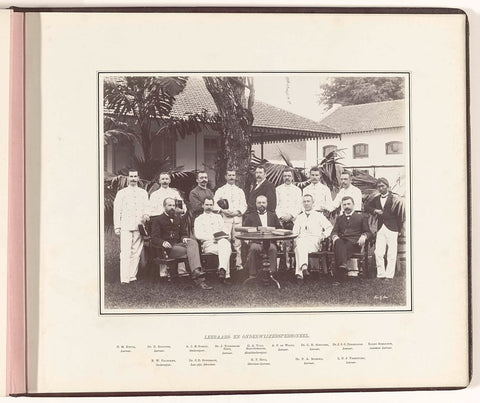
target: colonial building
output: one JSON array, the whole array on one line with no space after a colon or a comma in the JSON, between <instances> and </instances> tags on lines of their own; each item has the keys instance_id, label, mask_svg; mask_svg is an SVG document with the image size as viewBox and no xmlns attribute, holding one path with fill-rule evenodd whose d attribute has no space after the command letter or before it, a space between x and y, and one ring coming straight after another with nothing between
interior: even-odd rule
<instances>
[{"instance_id":1,"label":"colonial building","mask_svg":"<svg viewBox=\"0 0 480 403\"><path fill-rule=\"evenodd\" d=\"M296 142L314 139L333 141L339 137L335 130L325 125L268 104L257 99L253 106L253 112L254 120L252 129L253 135L254 151L258 157L262 157L264 145L271 143ZM219 132L212 129L205 128L199 132L188 134L184 137L166 134L155 138L152 148L154 157L159 158L169 157L171 166L182 166L186 170L206 170L209 174L209 178L213 181L215 177L214 171L216 158L220 149L219 142ZM194 114L205 112L212 114L217 113L217 108L201 77L189 77L186 87L177 97L170 115L179 118ZM117 173L122 169L132 165L134 155L139 153L131 143L107 143L104 150L104 168L106 172ZM155 120L152 124L151 131L157 131L161 127ZM133 127L133 119L127 118L127 123Z\"/></svg>"},{"instance_id":2,"label":"colonial building","mask_svg":"<svg viewBox=\"0 0 480 403\"><path fill-rule=\"evenodd\" d=\"M319 122L333 129L341 136L336 138L307 141L306 154L307 166L313 166L333 150L338 150L344 158L340 161L346 168L365 171L375 177L386 177L392 185L398 181L403 182L405 174L405 166L407 162L408 140L407 136L406 107L405 100L389 101L339 107Z\"/></svg>"}]
</instances>

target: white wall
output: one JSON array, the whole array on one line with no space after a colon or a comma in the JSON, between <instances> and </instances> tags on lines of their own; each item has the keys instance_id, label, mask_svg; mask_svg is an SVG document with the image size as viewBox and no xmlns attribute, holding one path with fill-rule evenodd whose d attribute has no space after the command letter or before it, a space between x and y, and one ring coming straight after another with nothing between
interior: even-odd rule
<instances>
[{"instance_id":1,"label":"white wall","mask_svg":"<svg viewBox=\"0 0 480 403\"><path fill-rule=\"evenodd\" d=\"M404 127L398 128L386 129L360 133L342 134L341 139L327 139L318 141L318 157L320 162L323 157L323 147L329 145L336 145L339 150L343 149L342 153L343 157L340 162L347 167L380 166L402 165L403 166L407 165L408 149L408 144ZM369 173L376 177L386 177L392 186L399 178L402 178L402 187L404 183L405 168L401 167L377 168L368 168ZM316 164L316 140L307 141L306 166L309 167ZM360 143L365 143L369 145L368 158L353 158L353 146ZM403 142L403 154L386 154L386 148L385 144L392 141L399 141Z\"/></svg>"}]
</instances>

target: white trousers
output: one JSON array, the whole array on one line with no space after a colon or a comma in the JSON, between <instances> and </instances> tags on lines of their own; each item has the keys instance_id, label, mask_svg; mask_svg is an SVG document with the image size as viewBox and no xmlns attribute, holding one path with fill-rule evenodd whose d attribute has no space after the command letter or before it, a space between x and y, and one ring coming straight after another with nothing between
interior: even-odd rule
<instances>
[{"instance_id":1,"label":"white trousers","mask_svg":"<svg viewBox=\"0 0 480 403\"><path fill-rule=\"evenodd\" d=\"M295 254L295 264L296 262L295 274L303 277L302 268L303 264L308 266L308 254L311 253L320 251L321 243L321 238L317 236L303 236L296 239Z\"/></svg>"},{"instance_id":2,"label":"white trousers","mask_svg":"<svg viewBox=\"0 0 480 403\"><path fill-rule=\"evenodd\" d=\"M398 232L389 230L384 224L377 233L376 240L375 255L377 271L377 278L393 278L395 273L396 260L397 254L397 246ZM387 262L386 269L384 262L385 252L387 255Z\"/></svg>"},{"instance_id":3,"label":"white trousers","mask_svg":"<svg viewBox=\"0 0 480 403\"><path fill-rule=\"evenodd\" d=\"M223 217L226 231L232 241L233 246L236 253L236 267L238 268L242 267L241 244L242 246L241 240L237 239L236 236L235 228L242 225L240 216L237 222L236 217L232 218L233 217Z\"/></svg>"},{"instance_id":4,"label":"white trousers","mask_svg":"<svg viewBox=\"0 0 480 403\"><path fill-rule=\"evenodd\" d=\"M143 246L143 238L138 230L136 231L122 230L120 236L120 281L123 283L128 283L135 280L138 270L138 266Z\"/></svg>"},{"instance_id":5,"label":"white trousers","mask_svg":"<svg viewBox=\"0 0 480 403\"><path fill-rule=\"evenodd\" d=\"M219 268L223 268L226 273L226 278L230 278L230 266L231 246L230 241L226 239L221 239L216 243L213 241L204 241L202 245L203 251L205 253L210 253L217 254L219 259Z\"/></svg>"}]
</instances>

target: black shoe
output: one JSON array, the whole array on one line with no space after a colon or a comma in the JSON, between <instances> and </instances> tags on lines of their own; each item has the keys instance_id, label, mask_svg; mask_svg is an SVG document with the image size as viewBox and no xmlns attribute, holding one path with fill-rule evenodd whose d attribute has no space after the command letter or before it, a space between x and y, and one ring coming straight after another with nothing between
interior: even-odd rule
<instances>
[{"instance_id":1,"label":"black shoe","mask_svg":"<svg viewBox=\"0 0 480 403\"><path fill-rule=\"evenodd\" d=\"M232 285L233 283L231 277L227 278L226 277L222 283L226 285Z\"/></svg>"},{"instance_id":2,"label":"black shoe","mask_svg":"<svg viewBox=\"0 0 480 403\"><path fill-rule=\"evenodd\" d=\"M214 288L210 286L204 282L202 282L198 284L198 287L203 290L211 290Z\"/></svg>"},{"instance_id":3,"label":"black shoe","mask_svg":"<svg viewBox=\"0 0 480 403\"><path fill-rule=\"evenodd\" d=\"M300 285L303 284L303 277L299 275L296 275L296 283Z\"/></svg>"},{"instance_id":4,"label":"black shoe","mask_svg":"<svg viewBox=\"0 0 480 403\"><path fill-rule=\"evenodd\" d=\"M226 272L222 267L219 271L219 272L218 276L221 283L224 283L226 278Z\"/></svg>"},{"instance_id":5,"label":"black shoe","mask_svg":"<svg viewBox=\"0 0 480 403\"><path fill-rule=\"evenodd\" d=\"M200 269L202 268L196 268L198 269L194 269L191 274L191 278L194 280L200 278L200 277L204 277L206 274L205 272Z\"/></svg>"}]
</instances>

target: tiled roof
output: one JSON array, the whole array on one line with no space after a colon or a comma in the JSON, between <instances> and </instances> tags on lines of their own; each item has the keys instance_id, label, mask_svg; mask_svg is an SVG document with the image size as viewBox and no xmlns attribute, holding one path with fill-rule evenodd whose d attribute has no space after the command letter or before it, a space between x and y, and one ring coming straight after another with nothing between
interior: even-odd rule
<instances>
[{"instance_id":1,"label":"tiled roof","mask_svg":"<svg viewBox=\"0 0 480 403\"><path fill-rule=\"evenodd\" d=\"M399 127L405 126L405 99L388 101L346 106L339 108L319 122L335 129L340 133L347 133L371 131L381 129Z\"/></svg>"},{"instance_id":2,"label":"tiled roof","mask_svg":"<svg viewBox=\"0 0 480 403\"><path fill-rule=\"evenodd\" d=\"M254 128L263 129L278 129L291 131L325 133L337 133L332 128L304 117L273 106L256 99L252 109L254 120L253 124ZM187 114L199 113L205 110L211 113L217 113L217 109L215 104L201 77L189 77L187 84L183 92L176 97L175 103L171 112L171 116L181 117Z\"/></svg>"}]
</instances>

